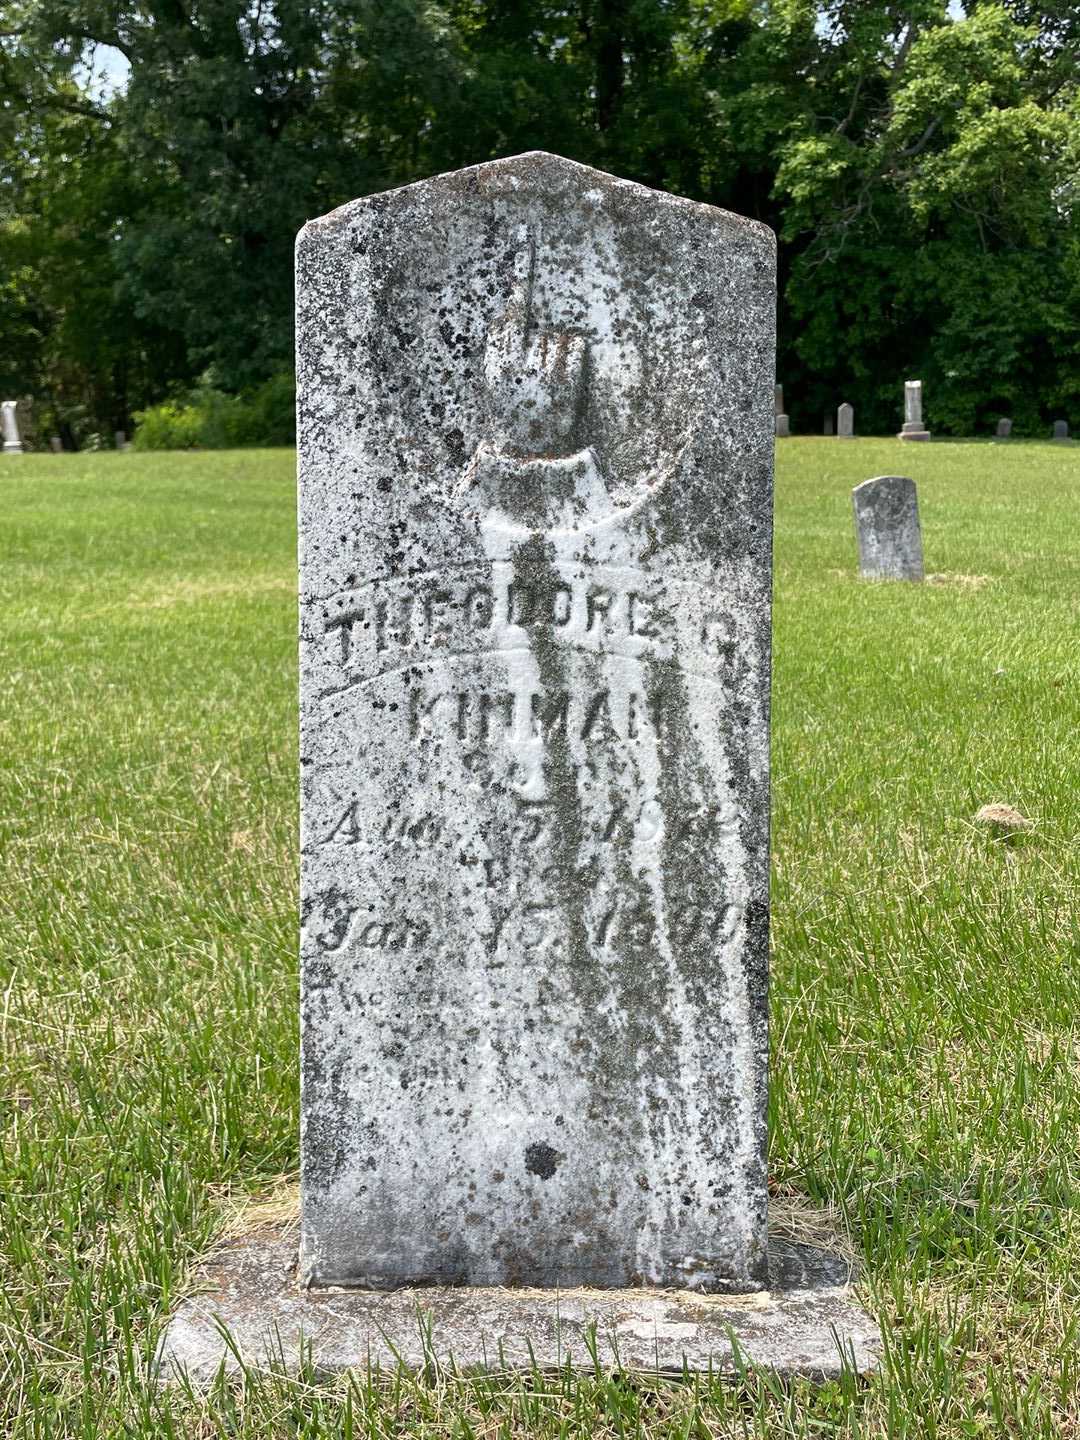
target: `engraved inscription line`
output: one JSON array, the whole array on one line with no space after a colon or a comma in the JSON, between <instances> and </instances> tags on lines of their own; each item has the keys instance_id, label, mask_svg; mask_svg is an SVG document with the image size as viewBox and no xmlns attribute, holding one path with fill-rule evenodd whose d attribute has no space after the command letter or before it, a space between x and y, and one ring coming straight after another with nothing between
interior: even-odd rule
<instances>
[{"instance_id":1,"label":"engraved inscription line","mask_svg":"<svg viewBox=\"0 0 1080 1440\"><path fill-rule=\"evenodd\" d=\"M589 943L601 952L613 949L617 943L638 946L654 945L665 928L675 944L684 946L703 941L718 945L728 945L737 935L744 916L744 907L732 901L718 905L686 900L675 906L664 925L652 907L639 897L617 894L588 932ZM374 916L370 907L357 906L339 907L325 919L327 928L313 933L320 950L332 954L354 945L362 950L438 954L443 953L443 944L429 945L434 930L428 921L392 914L388 916ZM489 933L478 932L475 938L487 948L511 937L533 956L558 947L560 908L552 899L529 899L518 908L512 900ZM538 879L546 883L553 881L556 867L548 867Z\"/></svg>"}]
</instances>

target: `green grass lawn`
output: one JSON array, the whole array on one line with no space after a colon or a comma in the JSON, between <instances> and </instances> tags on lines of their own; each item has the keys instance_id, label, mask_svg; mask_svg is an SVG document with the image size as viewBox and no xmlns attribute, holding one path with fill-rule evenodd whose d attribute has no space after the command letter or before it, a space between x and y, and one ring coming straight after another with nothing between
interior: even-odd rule
<instances>
[{"instance_id":1,"label":"green grass lawn","mask_svg":"<svg viewBox=\"0 0 1080 1440\"><path fill-rule=\"evenodd\" d=\"M252 1381L202 1397L159 1393L144 1378L161 1320L197 1257L244 1201L280 1193L297 1171L296 932L296 697L293 455L285 452L21 457L0 461L0 1039L4 1144L0 1191L0 1428L12 1436L652 1435L1053 1436L1080 1434L1080 909L1080 446L796 440L779 443L776 544L772 1181L780 1212L847 1236L864 1263L863 1296L883 1325L887 1357L879 1378L781 1390L764 1377L671 1385L613 1377L460 1378ZM858 582L849 491L858 480L900 470L918 481L929 584ZM1015 804L1036 826L1016 845L993 840L971 820L991 801Z\"/></svg>"}]
</instances>

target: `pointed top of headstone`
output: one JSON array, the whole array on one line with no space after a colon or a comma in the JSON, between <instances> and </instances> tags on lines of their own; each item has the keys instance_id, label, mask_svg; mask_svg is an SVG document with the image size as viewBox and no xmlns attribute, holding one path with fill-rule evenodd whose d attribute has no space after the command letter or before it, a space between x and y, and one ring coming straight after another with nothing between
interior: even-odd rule
<instances>
[{"instance_id":1,"label":"pointed top of headstone","mask_svg":"<svg viewBox=\"0 0 1080 1440\"><path fill-rule=\"evenodd\" d=\"M718 223L757 234L775 250L775 233L762 223L712 205L651 188L551 152L536 150L484 162L349 201L324 215L312 219L301 229L298 241L312 228L327 229L347 222L358 209L408 203L424 197L517 196L526 187L541 186L553 192L574 192L592 200L597 206L646 201L657 208L710 212Z\"/></svg>"}]
</instances>

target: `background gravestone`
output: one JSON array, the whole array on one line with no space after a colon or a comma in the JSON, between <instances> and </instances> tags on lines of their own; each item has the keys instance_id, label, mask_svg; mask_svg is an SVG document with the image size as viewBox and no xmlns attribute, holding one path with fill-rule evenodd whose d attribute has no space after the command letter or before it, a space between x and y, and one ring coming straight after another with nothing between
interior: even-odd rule
<instances>
[{"instance_id":1,"label":"background gravestone","mask_svg":"<svg viewBox=\"0 0 1080 1440\"><path fill-rule=\"evenodd\" d=\"M865 578L881 579L921 580L923 576L923 554L915 483L908 477L885 476L870 479L855 487L852 492L861 575Z\"/></svg>"},{"instance_id":2,"label":"background gravestone","mask_svg":"<svg viewBox=\"0 0 1080 1440\"><path fill-rule=\"evenodd\" d=\"M5 401L0 404L0 428L3 438L3 453L22 453L23 449L18 426L16 401Z\"/></svg>"},{"instance_id":3,"label":"background gravestone","mask_svg":"<svg viewBox=\"0 0 1080 1440\"><path fill-rule=\"evenodd\" d=\"M777 438L786 438L790 436L789 416L784 412L784 406L783 385L777 384L774 388L774 433Z\"/></svg>"},{"instance_id":4,"label":"background gravestone","mask_svg":"<svg viewBox=\"0 0 1080 1440\"><path fill-rule=\"evenodd\" d=\"M832 437L833 433L833 415L827 411L823 418L823 434L827 437Z\"/></svg>"},{"instance_id":5,"label":"background gravestone","mask_svg":"<svg viewBox=\"0 0 1080 1440\"><path fill-rule=\"evenodd\" d=\"M1010 418L1000 418L997 424L996 433L996 438L1008 438L1011 436L1012 422Z\"/></svg>"},{"instance_id":6,"label":"background gravestone","mask_svg":"<svg viewBox=\"0 0 1080 1440\"><path fill-rule=\"evenodd\" d=\"M1068 440L1068 423L1064 420L1059 420L1054 422L1053 426L1052 437L1055 440Z\"/></svg>"},{"instance_id":7,"label":"background gravestone","mask_svg":"<svg viewBox=\"0 0 1080 1440\"><path fill-rule=\"evenodd\" d=\"M922 413L922 381L905 381L904 393L905 407L905 417L902 429L897 438L908 441L926 441L930 439L930 434L924 427Z\"/></svg>"},{"instance_id":8,"label":"background gravestone","mask_svg":"<svg viewBox=\"0 0 1080 1440\"><path fill-rule=\"evenodd\" d=\"M768 706L774 279L774 238L762 226L537 152L444 176L348 205L307 226L297 242L302 708L302 1277L313 1284L672 1285L703 1290L760 1288L766 1277L765 1097L768 888Z\"/></svg>"},{"instance_id":9,"label":"background gravestone","mask_svg":"<svg viewBox=\"0 0 1080 1440\"><path fill-rule=\"evenodd\" d=\"M837 438L854 438L854 416L853 407L847 403L843 403L838 407L837 418Z\"/></svg>"}]
</instances>

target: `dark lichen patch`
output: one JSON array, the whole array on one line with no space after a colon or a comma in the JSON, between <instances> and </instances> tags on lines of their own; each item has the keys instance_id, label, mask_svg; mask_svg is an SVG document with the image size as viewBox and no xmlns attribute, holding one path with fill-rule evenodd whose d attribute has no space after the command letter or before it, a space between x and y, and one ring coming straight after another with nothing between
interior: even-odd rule
<instances>
[{"instance_id":1,"label":"dark lichen patch","mask_svg":"<svg viewBox=\"0 0 1080 1440\"><path fill-rule=\"evenodd\" d=\"M541 1141L531 1143L525 1147L524 1160L526 1171L546 1180L552 1178L555 1174L562 1156L552 1147L545 1142Z\"/></svg>"}]
</instances>

